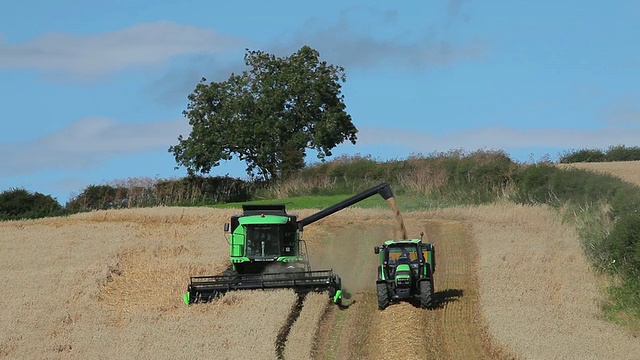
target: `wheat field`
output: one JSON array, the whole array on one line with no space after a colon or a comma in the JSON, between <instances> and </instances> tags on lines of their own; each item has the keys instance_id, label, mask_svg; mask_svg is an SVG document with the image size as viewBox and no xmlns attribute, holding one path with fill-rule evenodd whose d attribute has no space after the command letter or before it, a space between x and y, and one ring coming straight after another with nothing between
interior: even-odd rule
<instances>
[{"instance_id":1,"label":"wheat field","mask_svg":"<svg viewBox=\"0 0 640 360\"><path fill-rule=\"evenodd\" d=\"M557 165L563 168L575 168L588 170L603 173L611 174L620 178L625 181L638 185L640 185L640 161L626 161L622 162L611 162L589 163L583 163L561 164Z\"/></svg>"},{"instance_id":2,"label":"wheat field","mask_svg":"<svg viewBox=\"0 0 640 360\"><path fill-rule=\"evenodd\" d=\"M0 223L0 324L0 359L78 359L205 358L306 359L388 358L398 353L397 341L402 339L403 358L428 359L604 359L635 359L640 352L640 340L600 318L599 305L605 289L583 255L577 234L549 208L505 204L402 213L410 239L424 231L426 239L436 244L438 265L435 284L440 306L428 312L406 303L394 304L382 312L377 310L375 298L376 261L372 246L395 236L396 223L391 210L347 208L304 229L313 268L334 268L343 278L348 308L338 309L325 294L308 294L294 322L289 315L296 310L298 298L291 290L231 292L216 302L187 307L180 301L191 275L220 273L228 264L228 246L221 227L236 210L164 207L130 210L99 211L65 217ZM314 210L298 211L303 218Z\"/></svg>"}]
</instances>

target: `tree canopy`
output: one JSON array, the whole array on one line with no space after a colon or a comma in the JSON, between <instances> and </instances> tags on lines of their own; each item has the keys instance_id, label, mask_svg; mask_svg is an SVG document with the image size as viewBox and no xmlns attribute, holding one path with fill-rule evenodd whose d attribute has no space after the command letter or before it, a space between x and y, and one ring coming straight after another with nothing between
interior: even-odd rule
<instances>
[{"instance_id":1,"label":"tree canopy","mask_svg":"<svg viewBox=\"0 0 640 360\"><path fill-rule=\"evenodd\" d=\"M190 102L183 114L189 120L192 130L188 138L178 137L178 144L170 147L178 165L186 167L189 174L209 172L224 160L231 160L235 156L247 164L246 172L252 177L268 180L287 175L304 167L307 148L316 150L318 159L324 160L335 146L347 140L355 145L357 131L350 116L345 110L344 97L341 93L341 84L346 81L343 67L332 65L319 60L319 52L308 46L304 46L289 57L279 58L269 53L247 50L244 57L245 63L250 69L238 75L232 73L228 80L220 82L209 82L203 77L188 98Z\"/></svg>"},{"instance_id":2,"label":"tree canopy","mask_svg":"<svg viewBox=\"0 0 640 360\"><path fill-rule=\"evenodd\" d=\"M40 218L50 216L59 216L63 214L63 209L56 199L49 195L45 195L37 192L33 193L20 188L7 190L0 193L0 220L8 220L31 219Z\"/></svg>"}]
</instances>

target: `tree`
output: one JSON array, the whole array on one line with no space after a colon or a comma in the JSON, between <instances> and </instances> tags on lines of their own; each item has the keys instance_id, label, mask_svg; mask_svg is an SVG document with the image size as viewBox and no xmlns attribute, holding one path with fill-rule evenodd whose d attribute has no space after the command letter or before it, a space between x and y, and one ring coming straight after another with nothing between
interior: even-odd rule
<instances>
[{"instance_id":1,"label":"tree","mask_svg":"<svg viewBox=\"0 0 640 360\"><path fill-rule=\"evenodd\" d=\"M53 216L58 216L63 215L63 209L56 199L50 196L39 193L32 193L24 189L19 188L0 192L0 220L32 219Z\"/></svg>"},{"instance_id":2,"label":"tree","mask_svg":"<svg viewBox=\"0 0 640 360\"><path fill-rule=\"evenodd\" d=\"M71 212L78 212L96 210L103 210L115 208L125 207L127 196L127 189L121 188L115 188L109 185L90 185L84 189L82 193L76 196L66 204L66 209Z\"/></svg>"},{"instance_id":3,"label":"tree","mask_svg":"<svg viewBox=\"0 0 640 360\"><path fill-rule=\"evenodd\" d=\"M265 52L245 50L244 63L251 69L239 75L232 74L227 81L207 83L204 77L188 97L190 102L183 114L188 119L192 129L188 138L178 137L178 144L169 148L179 166L185 166L190 176L196 172L207 173L223 160L230 160L235 156L247 164L247 174L265 180L270 180L295 172L305 166L306 149L315 149L320 160L332 155L331 150L346 139L355 145L357 130L345 110L344 97L341 93L341 83L346 81L344 68L319 61L319 52L307 46L303 47L289 57L279 58Z\"/></svg>"}]
</instances>

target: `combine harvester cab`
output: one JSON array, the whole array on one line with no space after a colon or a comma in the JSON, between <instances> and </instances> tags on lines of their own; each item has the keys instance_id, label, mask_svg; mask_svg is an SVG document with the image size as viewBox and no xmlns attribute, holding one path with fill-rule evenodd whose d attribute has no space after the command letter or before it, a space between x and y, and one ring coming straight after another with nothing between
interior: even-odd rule
<instances>
[{"instance_id":1,"label":"combine harvester cab","mask_svg":"<svg viewBox=\"0 0 640 360\"><path fill-rule=\"evenodd\" d=\"M220 275L191 277L187 292L184 296L184 302L188 304L212 301L229 291L239 290L291 288L299 294L314 292L327 292L334 303L340 303L342 298L341 278L332 269L318 270L311 270L306 253L306 244L302 239L303 227L378 193L386 200L394 196L388 183L383 183L300 220L293 214L288 214L283 204L257 205L243 205L243 214L231 216L230 222L225 224L225 233L229 235L229 245L231 268Z\"/></svg>"},{"instance_id":2,"label":"combine harvester cab","mask_svg":"<svg viewBox=\"0 0 640 360\"><path fill-rule=\"evenodd\" d=\"M376 284L379 310L384 310L392 301L403 300L417 301L422 308L432 308L434 304L434 280L433 275L435 271L435 247L432 243L424 242L420 239L398 240L388 240L381 246L376 246L373 251L379 256L378 277Z\"/></svg>"}]
</instances>

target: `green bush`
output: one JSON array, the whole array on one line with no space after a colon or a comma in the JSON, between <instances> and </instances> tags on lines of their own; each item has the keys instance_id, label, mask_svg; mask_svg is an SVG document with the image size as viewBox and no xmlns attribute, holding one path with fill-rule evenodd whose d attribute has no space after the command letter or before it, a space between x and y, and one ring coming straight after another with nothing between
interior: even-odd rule
<instances>
[{"instance_id":1,"label":"green bush","mask_svg":"<svg viewBox=\"0 0 640 360\"><path fill-rule=\"evenodd\" d=\"M314 164L306 167L300 172L292 177L303 181L317 178L327 178L346 182L359 179L366 180L373 182L387 181L391 180L391 175L399 170L398 167L402 167L402 162L398 161L378 161L369 156L353 155L355 156L340 156L333 160Z\"/></svg>"},{"instance_id":2,"label":"green bush","mask_svg":"<svg viewBox=\"0 0 640 360\"><path fill-rule=\"evenodd\" d=\"M620 181L619 179L615 179L618 180L610 185L615 186L615 191L611 197L610 202L612 209L612 214L614 218L629 214L635 214L640 208L640 188L634 185Z\"/></svg>"},{"instance_id":3,"label":"green bush","mask_svg":"<svg viewBox=\"0 0 640 360\"><path fill-rule=\"evenodd\" d=\"M125 196L126 190L118 189L108 185L89 185L79 195L72 198L66 205L66 209L70 212L74 213L79 212L95 210L101 210L115 208L121 208L126 207Z\"/></svg>"},{"instance_id":4,"label":"green bush","mask_svg":"<svg viewBox=\"0 0 640 360\"><path fill-rule=\"evenodd\" d=\"M625 214L620 216L616 219L614 227L606 238L604 244L612 264L617 264L616 266L624 274L635 277L640 274L640 214L635 213Z\"/></svg>"},{"instance_id":5,"label":"green bush","mask_svg":"<svg viewBox=\"0 0 640 360\"><path fill-rule=\"evenodd\" d=\"M550 203L554 200L555 196L553 192L553 179L559 171L556 167L548 164L528 165L514 176L514 182L516 186L516 190L511 198L517 203L523 204Z\"/></svg>"},{"instance_id":6,"label":"green bush","mask_svg":"<svg viewBox=\"0 0 640 360\"><path fill-rule=\"evenodd\" d=\"M514 177L516 189L512 199L517 203L526 204L544 203L554 206L559 206L568 202L584 206L605 201L609 202L624 186L621 180L611 175L595 173L587 170L577 169L561 169L551 164L536 164L523 167Z\"/></svg>"},{"instance_id":7,"label":"green bush","mask_svg":"<svg viewBox=\"0 0 640 360\"><path fill-rule=\"evenodd\" d=\"M428 156L414 155L405 160L377 161L368 156L344 156L331 161L309 166L294 176L282 180L262 192L265 197L277 194L277 198L308 195L334 195L355 193L381 182L389 182L393 184L394 193L401 194L408 192L419 193L438 200L452 200L463 203L485 203L494 201L509 184L517 166L503 151L480 151L468 153L457 150L444 153L435 153Z\"/></svg>"},{"instance_id":8,"label":"green bush","mask_svg":"<svg viewBox=\"0 0 640 360\"><path fill-rule=\"evenodd\" d=\"M593 211L591 216L596 217L607 216L603 219L597 218L584 221L600 227L610 226L610 229L592 229L582 234L601 234L602 239L583 239L586 244L601 244L601 248L588 250L598 268L612 270L628 279L636 278L640 271L640 212L640 188L621 180L614 176L576 169L564 170L551 165L541 164L526 167L515 177L516 190L512 199L518 203L527 204L545 203L558 208L563 206L576 213L600 204L609 204L610 209L606 215Z\"/></svg>"},{"instance_id":9,"label":"green bush","mask_svg":"<svg viewBox=\"0 0 640 360\"><path fill-rule=\"evenodd\" d=\"M250 182L239 179L226 176L224 177L217 176L213 177L197 176L191 176L176 180L166 180L158 182L152 191L160 204L167 205L206 205L230 202L240 202L249 200L256 189L263 184L256 182Z\"/></svg>"},{"instance_id":10,"label":"green bush","mask_svg":"<svg viewBox=\"0 0 640 360\"><path fill-rule=\"evenodd\" d=\"M638 319L640 319L640 281L628 279L623 284L607 288L608 298L603 307L608 318L614 322L628 326L632 329L638 327Z\"/></svg>"},{"instance_id":11,"label":"green bush","mask_svg":"<svg viewBox=\"0 0 640 360\"><path fill-rule=\"evenodd\" d=\"M589 162L603 162L606 158L605 154L602 150L596 149L580 149L582 150L572 151L562 154L559 159L559 163L566 163Z\"/></svg>"},{"instance_id":12,"label":"green bush","mask_svg":"<svg viewBox=\"0 0 640 360\"><path fill-rule=\"evenodd\" d=\"M618 146L613 146L609 147L606 153L604 161L631 161L640 160L640 147L627 147L623 145Z\"/></svg>"},{"instance_id":13,"label":"green bush","mask_svg":"<svg viewBox=\"0 0 640 360\"><path fill-rule=\"evenodd\" d=\"M640 160L640 147L627 147L623 145L616 146L611 146L605 151L597 149L587 149L575 150L566 152L560 156L559 161L561 163L593 162L633 161Z\"/></svg>"},{"instance_id":14,"label":"green bush","mask_svg":"<svg viewBox=\"0 0 640 360\"><path fill-rule=\"evenodd\" d=\"M82 192L67 203L66 207L69 212L76 212L111 209L143 207L163 205L186 205L190 206L214 204L228 202L237 202L249 200L258 184L230 177L214 177L193 176L174 180L159 180L141 185L132 180L130 186L126 186L126 182L117 182L121 185L114 186L108 185L91 185L85 188Z\"/></svg>"},{"instance_id":15,"label":"green bush","mask_svg":"<svg viewBox=\"0 0 640 360\"><path fill-rule=\"evenodd\" d=\"M427 170L417 171L418 175L423 173L423 177L416 178L413 182L430 181L429 174L437 178L438 174L444 175L445 181L441 184L437 184L425 195L448 202L452 201L462 204L480 204L494 201L505 192L512 182L518 167L503 151L479 151L468 153L457 150L446 153L433 154L428 157L420 159L416 162L416 170L422 168ZM423 178L426 173L427 179Z\"/></svg>"},{"instance_id":16,"label":"green bush","mask_svg":"<svg viewBox=\"0 0 640 360\"><path fill-rule=\"evenodd\" d=\"M24 189L14 189L5 191L0 194L0 220L34 219L43 217L64 215L64 209L53 197L36 192L32 193Z\"/></svg>"}]
</instances>

